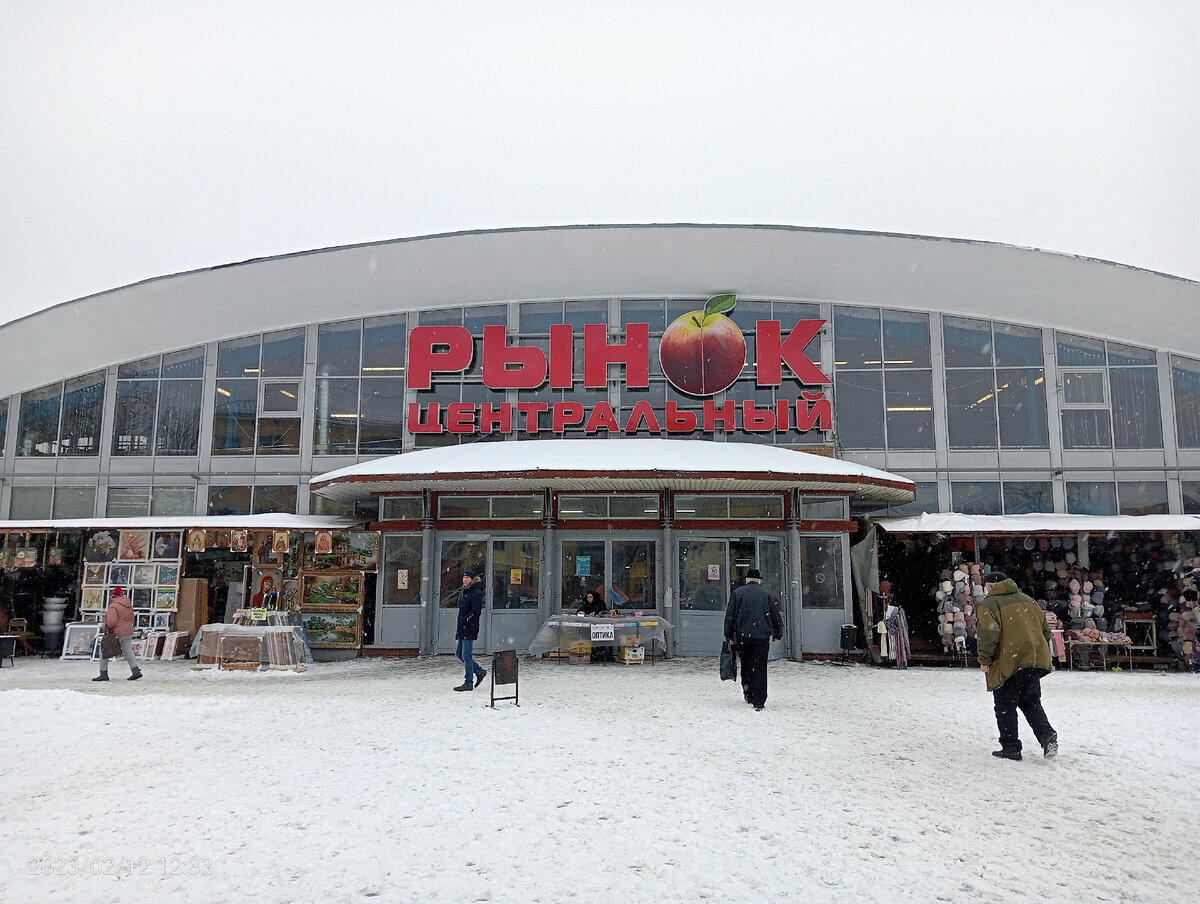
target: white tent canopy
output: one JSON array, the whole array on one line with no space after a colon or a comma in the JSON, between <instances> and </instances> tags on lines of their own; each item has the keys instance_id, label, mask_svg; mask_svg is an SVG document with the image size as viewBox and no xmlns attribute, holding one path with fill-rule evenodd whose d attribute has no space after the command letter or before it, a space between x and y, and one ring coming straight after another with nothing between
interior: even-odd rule
<instances>
[{"instance_id":1,"label":"white tent canopy","mask_svg":"<svg viewBox=\"0 0 1200 904\"><path fill-rule=\"evenodd\" d=\"M1020 534L1130 532L1200 532L1200 517L1189 515L1125 515L1103 516L1043 513L1008 515L974 515L955 513L924 513L914 517L875 519L875 523L884 530L895 533L985 534L1004 533Z\"/></svg>"},{"instance_id":2,"label":"white tent canopy","mask_svg":"<svg viewBox=\"0 0 1200 904\"><path fill-rule=\"evenodd\" d=\"M350 466L312 478L309 485L318 495L343 500L364 498L371 494L410 492L423 489L497 490L503 480L505 489L528 489L657 491L662 488L692 491L753 491L791 489L836 493L885 502L908 502L915 497L915 483L896 474L830 457L773 446L693 440L635 439L562 439L491 443L472 443L395 455Z\"/></svg>"}]
</instances>

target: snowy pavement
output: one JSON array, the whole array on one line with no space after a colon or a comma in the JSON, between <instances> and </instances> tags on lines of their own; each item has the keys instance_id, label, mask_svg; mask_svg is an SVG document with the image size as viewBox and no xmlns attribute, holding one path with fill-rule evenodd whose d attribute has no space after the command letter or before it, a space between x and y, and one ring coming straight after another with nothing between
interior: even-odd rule
<instances>
[{"instance_id":1,"label":"snowy pavement","mask_svg":"<svg viewBox=\"0 0 1200 904\"><path fill-rule=\"evenodd\" d=\"M188 662L147 663L141 682L126 682L124 663L114 662L111 683L92 684L93 663L28 659L0 670L4 812L0 820L0 883L4 900L18 902L402 902L823 902L1136 902L1172 904L1195 900L1200 762L1200 677L1172 673L1058 672L1043 683L1046 710L1060 737L1061 755L1049 762L1028 742L1024 762L998 761L991 700L979 671L948 668L893 670L773 661L767 710L754 713L733 684L718 681L715 659L679 659L655 665L569 665L522 658L519 708L507 701L488 708L487 681L474 693L453 693L462 673L454 659L442 657L313 665L305 674L197 673Z\"/></svg>"}]
</instances>

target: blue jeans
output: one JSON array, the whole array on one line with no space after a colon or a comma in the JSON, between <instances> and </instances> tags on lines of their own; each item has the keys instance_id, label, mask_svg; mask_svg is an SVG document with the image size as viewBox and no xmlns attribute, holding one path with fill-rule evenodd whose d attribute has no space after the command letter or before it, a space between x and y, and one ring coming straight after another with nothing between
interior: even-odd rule
<instances>
[{"instance_id":1,"label":"blue jeans","mask_svg":"<svg viewBox=\"0 0 1200 904\"><path fill-rule=\"evenodd\" d=\"M455 656L464 663L465 671L465 683L472 683L475 677L484 675L486 671L473 660L473 646L475 641L471 639L460 639L457 643Z\"/></svg>"}]
</instances>

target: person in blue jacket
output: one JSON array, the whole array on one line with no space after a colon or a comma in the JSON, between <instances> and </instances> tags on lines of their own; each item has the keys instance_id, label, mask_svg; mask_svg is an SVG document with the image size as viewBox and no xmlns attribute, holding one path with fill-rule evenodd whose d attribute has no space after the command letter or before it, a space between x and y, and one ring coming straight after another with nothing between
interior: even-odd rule
<instances>
[{"instance_id":1,"label":"person in blue jacket","mask_svg":"<svg viewBox=\"0 0 1200 904\"><path fill-rule=\"evenodd\" d=\"M466 568L463 573L463 590L460 598L456 632L456 657L463 662L465 670L464 683L454 688L455 691L471 691L481 683L487 672L473 660L473 645L479 634L481 616L484 602L484 591L482 579L475 568Z\"/></svg>"}]
</instances>

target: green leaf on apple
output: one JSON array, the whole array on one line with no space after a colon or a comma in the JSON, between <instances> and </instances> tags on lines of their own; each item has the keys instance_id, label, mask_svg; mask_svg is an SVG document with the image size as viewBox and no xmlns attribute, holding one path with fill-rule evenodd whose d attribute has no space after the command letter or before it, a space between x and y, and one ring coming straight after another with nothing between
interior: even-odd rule
<instances>
[{"instance_id":1,"label":"green leaf on apple","mask_svg":"<svg viewBox=\"0 0 1200 904\"><path fill-rule=\"evenodd\" d=\"M713 314L723 313L734 308L736 301L736 294L723 294L712 297L708 300L704 308L704 316L707 317Z\"/></svg>"}]
</instances>

